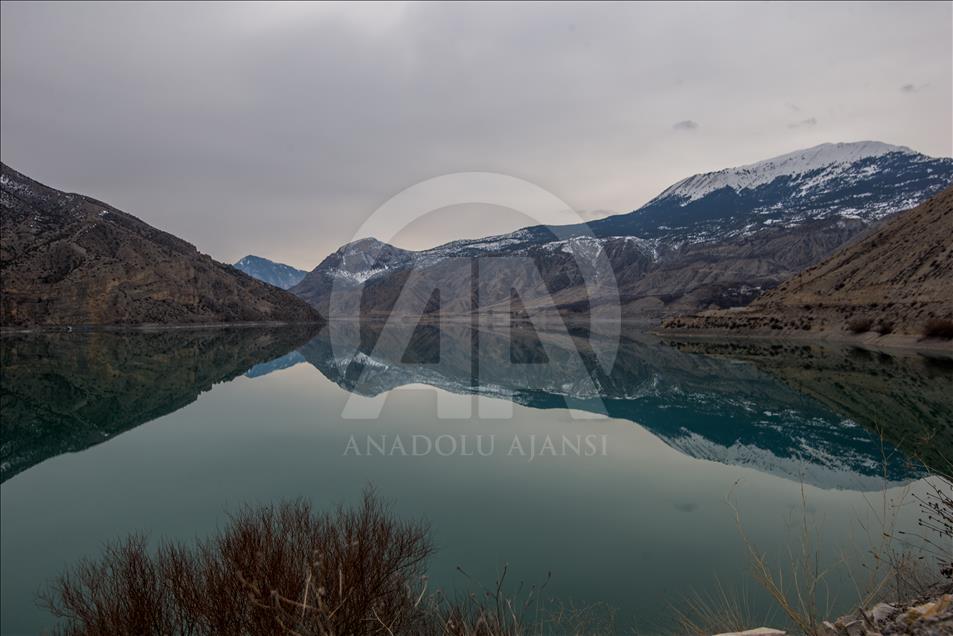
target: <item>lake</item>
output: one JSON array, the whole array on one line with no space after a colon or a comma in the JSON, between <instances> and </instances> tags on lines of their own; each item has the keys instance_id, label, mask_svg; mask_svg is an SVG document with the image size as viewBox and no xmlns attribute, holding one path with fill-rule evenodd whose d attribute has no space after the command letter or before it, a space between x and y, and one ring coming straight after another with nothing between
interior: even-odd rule
<instances>
[{"instance_id":1,"label":"lake","mask_svg":"<svg viewBox=\"0 0 953 636\"><path fill-rule=\"evenodd\" d=\"M604 603L615 609L617 628L657 634L674 628L674 610L691 594L716 595L721 588L747 595L754 621L784 622L751 578L742 533L779 565L787 562L805 517L817 533L821 557L854 563L876 541L884 497L898 506L889 518L900 527L915 528L919 510L912 496L925 488L926 464L936 467L953 454L953 367L947 359L788 343L675 343L635 330L619 340L580 328L560 335L521 324L498 330L460 325L420 325L388 329L341 324L334 334L301 327L5 335L3 339L0 573L3 634L36 634L52 621L35 603L36 592L71 562L100 555L103 543L140 530L152 537L190 540L213 533L241 505L305 497L321 509L355 501L369 484L402 516L429 519L438 549L429 567L431 589L462 590L493 586L505 567L508 585L547 583L547 596L576 604ZM834 611L847 610L857 598L851 579L836 573L829 579Z\"/></svg>"}]
</instances>

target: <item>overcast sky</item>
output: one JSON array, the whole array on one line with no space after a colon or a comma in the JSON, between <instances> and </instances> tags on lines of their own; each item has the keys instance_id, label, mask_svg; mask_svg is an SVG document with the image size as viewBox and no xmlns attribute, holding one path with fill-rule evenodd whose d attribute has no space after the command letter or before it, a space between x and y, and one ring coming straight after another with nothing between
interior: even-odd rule
<instances>
[{"instance_id":1,"label":"overcast sky","mask_svg":"<svg viewBox=\"0 0 953 636\"><path fill-rule=\"evenodd\" d=\"M424 179L460 171L491 171L526 179L552 193L588 218L635 209L672 183L691 174L742 164L828 141L881 140L939 157L953 154L953 4L618 4L229 5L225 4L2 4L0 115L0 155L5 163L49 185L94 196L194 243L212 256L229 263L250 252L308 269L353 237L366 218L390 197ZM504 232L528 224L520 214L477 206L462 206L430 215L400 235L398 243L416 249L458 238Z\"/></svg>"}]
</instances>

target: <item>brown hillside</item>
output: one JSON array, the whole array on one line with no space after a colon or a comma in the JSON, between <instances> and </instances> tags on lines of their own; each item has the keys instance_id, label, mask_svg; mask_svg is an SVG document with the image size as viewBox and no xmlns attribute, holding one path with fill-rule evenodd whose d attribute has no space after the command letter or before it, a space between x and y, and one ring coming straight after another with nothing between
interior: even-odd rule
<instances>
[{"instance_id":1,"label":"brown hillside","mask_svg":"<svg viewBox=\"0 0 953 636\"><path fill-rule=\"evenodd\" d=\"M711 312L667 321L664 326L669 329L730 331L739 334L762 331L783 332L839 331L850 333L872 332L923 335L932 324L934 335L941 335L944 322L953 323L953 190L952 186L918 206L896 216L865 237L839 250L826 260L804 271L765 294L743 309Z\"/></svg>"},{"instance_id":2,"label":"brown hillside","mask_svg":"<svg viewBox=\"0 0 953 636\"><path fill-rule=\"evenodd\" d=\"M0 274L3 280L0 301L0 326L21 327L72 325L188 324L230 322L318 322L322 318L312 307L289 293L259 281L230 266L215 261L185 241L150 226L139 219L89 197L61 192L35 182L3 164L0 180Z\"/></svg>"}]
</instances>

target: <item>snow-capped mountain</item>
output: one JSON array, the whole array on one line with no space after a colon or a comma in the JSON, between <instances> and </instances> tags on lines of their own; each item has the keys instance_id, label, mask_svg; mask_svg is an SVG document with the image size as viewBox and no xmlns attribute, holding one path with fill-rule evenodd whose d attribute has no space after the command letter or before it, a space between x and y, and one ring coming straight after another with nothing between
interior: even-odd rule
<instances>
[{"instance_id":1,"label":"snow-capped mountain","mask_svg":"<svg viewBox=\"0 0 953 636\"><path fill-rule=\"evenodd\" d=\"M308 272L300 270L285 264L275 262L265 258L252 255L248 255L235 263L234 267L257 279L283 289L289 289L302 280Z\"/></svg>"},{"instance_id":2,"label":"snow-capped mountain","mask_svg":"<svg viewBox=\"0 0 953 636\"><path fill-rule=\"evenodd\" d=\"M779 177L821 172L821 178L805 183L803 189L807 189L848 172L852 164L863 159L894 153L918 155L907 147L890 145L881 142L865 141L853 143L827 143L743 166L693 176L678 182L662 192L655 200L675 196L694 201L716 190L727 187L735 191L754 188L771 183Z\"/></svg>"},{"instance_id":3,"label":"snow-capped mountain","mask_svg":"<svg viewBox=\"0 0 953 636\"><path fill-rule=\"evenodd\" d=\"M691 176L665 189L659 196L635 211L573 226L525 228L505 235L457 241L419 252L403 250L370 238L350 243L325 259L291 291L326 311L329 290L353 290L354 297L338 306L349 312L365 311L389 313L410 271L427 274L419 279L441 286L442 311L469 311L471 292L469 284L446 290L447 283L466 277L459 260L489 256L524 256L531 260L546 284L518 292L527 307L547 305L576 312L597 299L587 297L582 271L599 261L614 274L626 317L656 318L708 308L744 305L765 290L828 257L833 251L885 217L917 205L953 182L953 158L931 158L905 147L870 141L821 145L739 167ZM533 278L527 270L499 268L498 297L480 295L480 305L500 303L510 294L510 283Z\"/></svg>"},{"instance_id":4,"label":"snow-capped mountain","mask_svg":"<svg viewBox=\"0 0 953 636\"><path fill-rule=\"evenodd\" d=\"M687 243L718 241L747 236L770 227L796 227L831 219L859 220L868 224L918 204L953 182L953 159L928 157L905 147L870 141L850 143L823 144L743 166L692 176L674 184L641 208L631 213L606 218L590 224L597 235L631 234Z\"/></svg>"}]
</instances>

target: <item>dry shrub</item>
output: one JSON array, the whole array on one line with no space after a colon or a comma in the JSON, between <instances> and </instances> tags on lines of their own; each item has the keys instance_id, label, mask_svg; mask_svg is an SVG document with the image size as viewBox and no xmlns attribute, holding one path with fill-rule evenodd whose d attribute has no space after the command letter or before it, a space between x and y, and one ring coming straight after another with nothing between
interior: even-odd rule
<instances>
[{"instance_id":1,"label":"dry shrub","mask_svg":"<svg viewBox=\"0 0 953 636\"><path fill-rule=\"evenodd\" d=\"M193 546L167 542L150 551L146 538L138 534L108 546L99 561L83 561L58 578L42 596L43 604L62 621L55 633L80 636L134 635L139 636L253 636L266 635L307 636L393 635L436 636L514 636L552 634L612 634L614 614L604 603L580 607L542 597L544 586L521 587L513 596L504 592L505 569L495 587L454 599L426 590L425 564L433 549L426 524L397 521L369 490L358 507L318 514L303 500L256 508L247 507L231 517L224 531Z\"/></svg>"},{"instance_id":2,"label":"dry shrub","mask_svg":"<svg viewBox=\"0 0 953 636\"><path fill-rule=\"evenodd\" d=\"M932 338L953 339L953 320L937 318L934 318L927 321L924 327L923 335L928 338Z\"/></svg>"},{"instance_id":3,"label":"dry shrub","mask_svg":"<svg viewBox=\"0 0 953 636\"><path fill-rule=\"evenodd\" d=\"M874 324L873 320L871 318L863 317L858 317L849 319L846 325L849 331L856 334L869 332Z\"/></svg>"},{"instance_id":4,"label":"dry shrub","mask_svg":"<svg viewBox=\"0 0 953 636\"><path fill-rule=\"evenodd\" d=\"M894 332L895 324L892 320L881 319L877 324L874 330L881 335L888 335Z\"/></svg>"},{"instance_id":5,"label":"dry shrub","mask_svg":"<svg viewBox=\"0 0 953 636\"><path fill-rule=\"evenodd\" d=\"M81 562L56 580L43 596L44 604L62 621L58 633L74 635L151 634L251 635L284 633L305 635L418 633L426 630L427 617L421 603L424 566L433 549L426 524L397 521L369 490L358 507L351 509L340 507L331 513L317 514L305 500L240 510L221 533L192 547L175 543L162 544L152 552L141 535L107 547L101 560Z\"/></svg>"}]
</instances>

